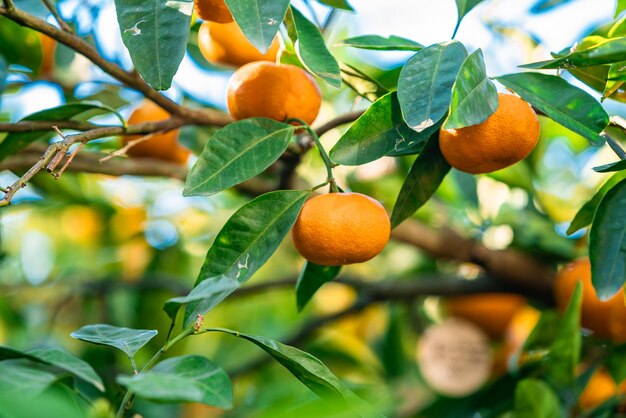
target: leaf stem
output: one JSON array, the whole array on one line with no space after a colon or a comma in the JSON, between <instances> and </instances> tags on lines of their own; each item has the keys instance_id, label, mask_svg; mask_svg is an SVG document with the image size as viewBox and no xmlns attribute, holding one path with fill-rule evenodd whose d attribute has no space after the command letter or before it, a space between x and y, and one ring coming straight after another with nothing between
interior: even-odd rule
<instances>
[{"instance_id":1,"label":"leaf stem","mask_svg":"<svg viewBox=\"0 0 626 418\"><path fill-rule=\"evenodd\" d=\"M618 157L622 160L626 160L626 152L615 139L611 137L608 133L604 132L600 135L605 138L606 141L609 146Z\"/></svg>"},{"instance_id":2,"label":"leaf stem","mask_svg":"<svg viewBox=\"0 0 626 418\"><path fill-rule=\"evenodd\" d=\"M308 132L315 142L319 153L326 167L327 173L327 181L330 185L330 190L332 194L339 191L332 171L333 167L333 164L328 155L326 151L321 143L319 135L316 132L311 126L304 121L298 118L290 118L285 121L288 123L293 122L297 122L301 124L304 129Z\"/></svg>"},{"instance_id":3,"label":"leaf stem","mask_svg":"<svg viewBox=\"0 0 626 418\"><path fill-rule=\"evenodd\" d=\"M454 29L453 32L451 39L453 39L454 40L456 36L460 26L462 18L461 20L460 16L459 19L458 19Z\"/></svg>"}]
</instances>

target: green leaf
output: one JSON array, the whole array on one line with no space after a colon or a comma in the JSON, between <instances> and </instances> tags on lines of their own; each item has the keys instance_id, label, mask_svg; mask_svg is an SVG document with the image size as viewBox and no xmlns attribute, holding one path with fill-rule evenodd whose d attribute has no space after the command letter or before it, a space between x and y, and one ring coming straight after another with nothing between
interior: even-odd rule
<instances>
[{"instance_id":1,"label":"green leaf","mask_svg":"<svg viewBox=\"0 0 626 418\"><path fill-rule=\"evenodd\" d=\"M441 153L439 145L438 137L433 136L426 144L423 150L415 161L408 174L401 189L393 210L391 217L391 224L394 228L412 215L431 198L451 168Z\"/></svg>"},{"instance_id":2,"label":"green leaf","mask_svg":"<svg viewBox=\"0 0 626 418\"><path fill-rule=\"evenodd\" d=\"M194 4L193 0L159 1L131 0L115 0L116 11L122 38L125 45L129 52L135 68L147 83L157 90L165 90L170 88L173 79L184 56L188 40L192 13Z\"/></svg>"},{"instance_id":3,"label":"green leaf","mask_svg":"<svg viewBox=\"0 0 626 418\"><path fill-rule=\"evenodd\" d=\"M622 87L626 79L626 61L623 61L610 65L607 75L607 79L605 87L603 91L601 100L603 101L607 98L612 96L616 91Z\"/></svg>"},{"instance_id":4,"label":"green leaf","mask_svg":"<svg viewBox=\"0 0 626 418\"><path fill-rule=\"evenodd\" d=\"M317 291L326 283L334 279L339 273L341 269L341 266L320 266L309 261L306 261L301 271L296 284L296 300L298 312L301 312Z\"/></svg>"},{"instance_id":5,"label":"green leaf","mask_svg":"<svg viewBox=\"0 0 626 418\"><path fill-rule=\"evenodd\" d=\"M579 230L591 224L593 220L593 218L600 203L608 191L621 181L626 178L626 172L618 172L605 182L592 198L582 206L572 221L566 233L570 235Z\"/></svg>"},{"instance_id":6,"label":"green leaf","mask_svg":"<svg viewBox=\"0 0 626 418\"><path fill-rule=\"evenodd\" d=\"M483 122L496 111L498 104L498 96L496 87L487 75L482 50L477 48L465 61L461 67L458 74L452 90L452 95L448 117L444 124L444 129L457 129L478 124Z\"/></svg>"},{"instance_id":7,"label":"green leaf","mask_svg":"<svg viewBox=\"0 0 626 418\"><path fill-rule=\"evenodd\" d=\"M614 16L616 19L625 9L626 11L626 0L617 0L615 13Z\"/></svg>"},{"instance_id":8,"label":"green leaf","mask_svg":"<svg viewBox=\"0 0 626 418\"><path fill-rule=\"evenodd\" d=\"M329 6L335 8L350 11L354 11L354 10L350 4L345 0L317 0L318 2Z\"/></svg>"},{"instance_id":9,"label":"green leaf","mask_svg":"<svg viewBox=\"0 0 626 418\"><path fill-rule=\"evenodd\" d=\"M555 310L546 310L541 313L540 318L524 343L523 348L524 352L547 349L550 347L554 340L560 325L560 316Z\"/></svg>"},{"instance_id":10,"label":"green leaf","mask_svg":"<svg viewBox=\"0 0 626 418\"><path fill-rule=\"evenodd\" d=\"M420 132L436 124L446 113L450 105L452 90L456 77L467 55L467 51L461 43L453 41L432 45L420 51L407 61L401 72L398 84L398 97L405 121L415 131Z\"/></svg>"},{"instance_id":11,"label":"green leaf","mask_svg":"<svg viewBox=\"0 0 626 418\"><path fill-rule=\"evenodd\" d=\"M598 297L602 300L607 300L621 290L626 278L626 180L623 180L608 191L597 208L591 228L589 240L589 254L592 267L592 281Z\"/></svg>"},{"instance_id":12,"label":"green leaf","mask_svg":"<svg viewBox=\"0 0 626 418\"><path fill-rule=\"evenodd\" d=\"M47 121L66 120L85 121L95 116L106 114L112 114L118 117L123 124L125 122L116 110L103 105L88 103L71 103L57 107L40 111L26 117L21 121ZM49 131L21 132L9 134L0 144L0 160L15 154L27 146L34 142L48 140L58 134L51 130Z\"/></svg>"},{"instance_id":13,"label":"green leaf","mask_svg":"<svg viewBox=\"0 0 626 418\"><path fill-rule=\"evenodd\" d=\"M165 360L156 365L153 369L146 373L142 373L132 376L118 376L117 381L142 398L153 401L170 403L185 402L197 402L226 409L232 408L232 386L228 375L219 367L205 357L194 355L188 355Z\"/></svg>"},{"instance_id":14,"label":"green leaf","mask_svg":"<svg viewBox=\"0 0 626 418\"><path fill-rule=\"evenodd\" d=\"M30 350L25 353L32 356L45 363L65 370L73 374L86 382L91 384L104 393L105 388L101 379L89 363L61 349L52 348L45 348Z\"/></svg>"},{"instance_id":15,"label":"green leaf","mask_svg":"<svg viewBox=\"0 0 626 418\"><path fill-rule=\"evenodd\" d=\"M204 69L210 71L219 71L221 72L232 71L232 68L227 66L214 63L207 61L202 54L199 48L198 35L199 30L202 23L198 21L192 25L189 36L187 47L187 51L194 62Z\"/></svg>"},{"instance_id":16,"label":"green leaf","mask_svg":"<svg viewBox=\"0 0 626 418\"><path fill-rule=\"evenodd\" d=\"M456 26L452 37L454 38L462 20L473 8L484 0L455 0L457 5L457 11L458 17Z\"/></svg>"},{"instance_id":17,"label":"green leaf","mask_svg":"<svg viewBox=\"0 0 626 418\"><path fill-rule=\"evenodd\" d=\"M536 73L527 72L502 76L496 78L500 83L514 91L524 99L556 122L581 135L594 143L601 141L600 134L608 126L609 116L600 104L594 98L584 91L571 85L560 77Z\"/></svg>"},{"instance_id":18,"label":"green leaf","mask_svg":"<svg viewBox=\"0 0 626 418\"><path fill-rule=\"evenodd\" d=\"M119 349L127 354L131 358L145 345L159 333L155 330L145 330L117 327L105 324L98 324L96 325L87 325L70 334L73 338L99 345L111 346Z\"/></svg>"},{"instance_id":19,"label":"green leaf","mask_svg":"<svg viewBox=\"0 0 626 418\"><path fill-rule=\"evenodd\" d=\"M558 397L552 388L545 383L536 379L528 378L519 382L515 391L515 402L514 413L515 418L562 418L561 406Z\"/></svg>"},{"instance_id":20,"label":"green leaf","mask_svg":"<svg viewBox=\"0 0 626 418\"><path fill-rule=\"evenodd\" d=\"M578 50L567 55L558 57L557 59L532 63L520 66L521 68L536 69L556 69L560 68L567 69L575 67L586 67L607 64L611 64L623 61L626 54L626 38L621 37L606 40L590 47L586 49Z\"/></svg>"},{"instance_id":21,"label":"green leaf","mask_svg":"<svg viewBox=\"0 0 626 418\"><path fill-rule=\"evenodd\" d=\"M372 102L374 102L389 92L390 91L376 80L360 70L345 63L340 63L341 75L343 82L360 96Z\"/></svg>"},{"instance_id":22,"label":"green leaf","mask_svg":"<svg viewBox=\"0 0 626 418\"><path fill-rule=\"evenodd\" d=\"M217 236L207 255L196 282L195 287L187 296L171 299L166 304L164 309L173 319L181 305L189 304L185 312L184 326L194 322L198 314L204 314L213 308L244 283L271 257L293 225L310 191L276 191L259 196L239 209L227 222Z\"/></svg>"},{"instance_id":23,"label":"green leaf","mask_svg":"<svg viewBox=\"0 0 626 418\"><path fill-rule=\"evenodd\" d=\"M582 284L579 282L573 292L568 306L562 318L553 343L550 350L546 373L551 382L557 387L562 388L573 387L576 382L576 367L579 363L581 352L581 346L580 317L582 298Z\"/></svg>"},{"instance_id":24,"label":"green leaf","mask_svg":"<svg viewBox=\"0 0 626 418\"><path fill-rule=\"evenodd\" d=\"M2 95L6 86L6 80L8 76L8 64L2 55L0 55L0 108L2 104Z\"/></svg>"},{"instance_id":25,"label":"green leaf","mask_svg":"<svg viewBox=\"0 0 626 418\"><path fill-rule=\"evenodd\" d=\"M0 361L0 392L3 396L16 395L27 393L32 397L36 396L46 390L56 379L55 375L48 372L36 369L28 366L16 360Z\"/></svg>"},{"instance_id":26,"label":"green leaf","mask_svg":"<svg viewBox=\"0 0 626 418\"><path fill-rule=\"evenodd\" d=\"M607 363L606 365L609 372L613 378L615 382L619 385L626 379L626 363L624 360L626 357L626 343L621 345L613 346L607 358Z\"/></svg>"},{"instance_id":27,"label":"green leaf","mask_svg":"<svg viewBox=\"0 0 626 418\"><path fill-rule=\"evenodd\" d=\"M0 38L3 42L0 42L0 54L6 61L9 65L14 64L20 65L28 68L38 73L42 63L43 55L41 40L39 33L26 27L23 27L8 19L0 16Z\"/></svg>"},{"instance_id":28,"label":"green leaf","mask_svg":"<svg viewBox=\"0 0 626 418\"><path fill-rule=\"evenodd\" d=\"M330 151L330 156L335 162L345 165L361 165L375 160L393 151L400 152L424 143L430 135L430 130L421 133L417 133L408 127L403 119L396 93L392 92L375 101L360 118L355 121Z\"/></svg>"},{"instance_id":29,"label":"green leaf","mask_svg":"<svg viewBox=\"0 0 626 418\"><path fill-rule=\"evenodd\" d=\"M244 34L248 39L260 52L265 53L273 41L279 28L285 17L290 1L288 0L225 0L226 4L231 12L236 22Z\"/></svg>"},{"instance_id":30,"label":"green leaf","mask_svg":"<svg viewBox=\"0 0 626 418\"><path fill-rule=\"evenodd\" d=\"M295 8L292 5L290 15L293 19L293 23L297 39L293 39L297 54L303 64L310 72L319 77L330 85L336 88L341 88L341 77L340 68L336 60L332 55L327 48L323 37L318 27L310 21Z\"/></svg>"},{"instance_id":31,"label":"green leaf","mask_svg":"<svg viewBox=\"0 0 626 418\"><path fill-rule=\"evenodd\" d=\"M212 195L242 182L263 172L283 154L293 136L295 126L262 118L252 118L230 124L220 130L210 137L204 149L188 175L183 193L184 196Z\"/></svg>"},{"instance_id":32,"label":"green leaf","mask_svg":"<svg viewBox=\"0 0 626 418\"><path fill-rule=\"evenodd\" d=\"M615 172L619 171L626 170L626 160L621 160L619 161L599 166L593 168L594 171L602 173Z\"/></svg>"},{"instance_id":33,"label":"green leaf","mask_svg":"<svg viewBox=\"0 0 626 418\"><path fill-rule=\"evenodd\" d=\"M338 43L337 46L347 46L361 49L385 51L421 51L424 47L422 45L409 39L393 35L386 37L378 35L363 35L346 39Z\"/></svg>"},{"instance_id":34,"label":"green leaf","mask_svg":"<svg viewBox=\"0 0 626 418\"><path fill-rule=\"evenodd\" d=\"M271 339L221 328L210 330L229 334L246 340L258 346L271 356L311 390L322 398L328 398L334 400L341 400L351 407L362 417L382 417L380 414L373 412L369 406L359 398L336 377L320 360L308 353Z\"/></svg>"}]
</instances>

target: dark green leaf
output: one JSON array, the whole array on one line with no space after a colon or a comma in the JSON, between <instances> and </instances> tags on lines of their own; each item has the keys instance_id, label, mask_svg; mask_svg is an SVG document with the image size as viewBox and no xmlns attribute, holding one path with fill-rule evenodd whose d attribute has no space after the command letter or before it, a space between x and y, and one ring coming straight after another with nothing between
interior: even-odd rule
<instances>
[{"instance_id":1,"label":"dark green leaf","mask_svg":"<svg viewBox=\"0 0 626 418\"><path fill-rule=\"evenodd\" d=\"M374 102L389 92L390 91L386 88L375 79L356 68L345 63L341 63L340 66L342 79L344 83L359 95L372 102Z\"/></svg>"},{"instance_id":2,"label":"dark green leaf","mask_svg":"<svg viewBox=\"0 0 626 418\"><path fill-rule=\"evenodd\" d=\"M347 46L362 49L388 51L419 51L423 49L423 45L406 38L392 35L386 37L378 35L363 35L346 39L336 44L339 46Z\"/></svg>"},{"instance_id":3,"label":"dark green leaf","mask_svg":"<svg viewBox=\"0 0 626 418\"><path fill-rule=\"evenodd\" d=\"M297 34L297 40L294 39L296 51L301 61L308 70L332 86L337 88L341 88L341 75L339 65L327 48L323 37L318 27L310 21L295 8L291 6L291 15L293 18L294 29Z\"/></svg>"},{"instance_id":4,"label":"dark green leaf","mask_svg":"<svg viewBox=\"0 0 626 418\"><path fill-rule=\"evenodd\" d=\"M212 195L242 182L263 172L281 156L286 149L293 135L295 127L290 125L263 118L253 118L236 122L228 125L210 137L203 151L188 175L183 193L184 196Z\"/></svg>"},{"instance_id":5,"label":"dark green leaf","mask_svg":"<svg viewBox=\"0 0 626 418\"><path fill-rule=\"evenodd\" d=\"M93 385L101 391L105 390L102 380L91 366L90 364L78 358L67 352L57 348L41 348L41 349L28 350L27 354L36 358L43 362L65 370L73 374L79 378Z\"/></svg>"},{"instance_id":6,"label":"dark green leaf","mask_svg":"<svg viewBox=\"0 0 626 418\"><path fill-rule=\"evenodd\" d=\"M198 314L203 314L213 308L244 283L271 257L293 225L310 191L276 191L259 196L239 209L228 221L219 233L209 251L197 279L195 287L188 296L171 299L165 305L164 310L173 318L182 304L189 304L185 312L185 327L194 321Z\"/></svg>"},{"instance_id":7,"label":"dark green leaf","mask_svg":"<svg viewBox=\"0 0 626 418\"><path fill-rule=\"evenodd\" d=\"M615 172L619 171L626 170L626 160L621 160L619 161L607 164L601 166L593 167L594 171L602 173Z\"/></svg>"},{"instance_id":8,"label":"dark green leaf","mask_svg":"<svg viewBox=\"0 0 626 418\"><path fill-rule=\"evenodd\" d=\"M22 26L4 17L0 16L0 39L3 39L0 43L0 53L9 65L16 64L26 67L38 73L42 63L43 54L40 36L38 32Z\"/></svg>"},{"instance_id":9,"label":"dark green leaf","mask_svg":"<svg viewBox=\"0 0 626 418\"><path fill-rule=\"evenodd\" d=\"M520 381L515 391L515 406L514 410L515 418L562 418L561 406L557 395L550 386L540 380L530 378Z\"/></svg>"},{"instance_id":10,"label":"dark green leaf","mask_svg":"<svg viewBox=\"0 0 626 418\"><path fill-rule=\"evenodd\" d=\"M580 316L582 299L582 284L579 282L573 292L568 306L562 318L549 354L549 358L547 364L547 375L551 382L557 387L570 388L574 386L576 382L576 367L579 363L581 352Z\"/></svg>"},{"instance_id":11,"label":"dark green leaf","mask_svg":"<svg viewBox=\"0 0 626 418\"><path fill-rule=\"evenodd\" d=\"M131 56L134 66L144 79L156 90L165 90L169 88L183 58L186 50L194 2L190 0L165 1L125 0L115 0L118 21L123 41Z\"/></svg>"},{"instance_id":12,"label":"dark green leaf","mask_svg":"<svg viewBox=\"0 0 626 418\"><path fill-rule=\"evenodd\" d=\"M373 412L369 406L359 398L348 388L319 360L310 354L298 349L264 337L242 333L226 329L219 328L210 330L222 332L250 341L265 351L290 372L299 380L320 397L335 400L342 400L362 417L382 417L380 414Z\"/></svg>"},{"instance_id":13,"label":"dark green leaf","mask_svg":"<svg viewBox=\"0 0 626 418\"><path fill-rule=\"evenodd\" d=\"M420 132L436 124L447 112L450 104L452 88L458 73L467 55L467 51L461 43L453 41L433 45L418 52L407 62L401 72L398 84L398 97L402 110L404 119L411 128Z\"/></svg>"},{"instance_id":14,"label":"dark green leaf","mask_svg":"<svg viewBox=\"0 0 626 418\"><path fill-rule=\"evenodd\" d=\"M456 27L454 31L453 38L454 38L462 20L465 16L468 13L476 6L484 0L455 0L457 5L458 18Z\"/></svg>"},{"instance_id":15,"label":"dark green leaf","mask_svg":"<svg viewBox=\"0 0 626 418\"><path fill-rule=\"evenodd\" d=\"M602 140L599 135L607 126L609 122L609 117L604 109L594 98L584 91L571 85L560 77L536 73L527 72L502 76L497 78L500 83L514 91L524 99L556 122L581 135L594 143Z\"/></svg>"},{"instance_id":16,"label":"dark green leaf","mask_svg":"<svg viewBox=\"0 0 626 418\"><path fill-rule=\"evenodd\" d=\"M87 103L71 103L57 107L40 111L26 117L21 121L40 121L69 120L84 121L96 116L110 113L116 115L122 123L124 122L122 117L113 109L103 105ZM9 134L0 144L0 160L15 154L27 146L34 142L48 140L54 137L56 133L52 131L21 132Z\"/></svg>"},{"instance_id":17,"label":"dark green leaf","mask_svg":"<svg viewBox=\"0 0 626 418\"><path fill-rule=\"evenodd\" d=\"M418 209L426 203L435 192L451 168L441 153L439 145L438 137L433 136L427 143L422 151L415 161L408 174L401 189L393 210L391 218L392 227L396 227L406 219L413 215Z\"/></svg>"},{"instance_id":18,"label":"dark green leaf","mask_svg":"<svg viewBox=\"0 0 626 418\"><path fill-rule=\"evenodd\" d=\"M341 269L341 266L320 266L311 262L306 261L301 271L296 284L296 299L298 312L301 312L317 291L326 283L334 279L339 273Z\"/></svg>"},{"instance_id":19,"label":"dark green leaf","mask_svg":"<svg viewBox=\"0 0 626 418\"><path fill-rule=\"evenodd\" d=\"M47 389L57 379L54 375L48 372L33 368L17 360L0 361L0 394L7 396L10 395L18 395L26 393L34 397Z\"/></svg>"},{"instance_id":20,"label":"dark green leaf","mask_svg":"<svg viewBox=\"0 0 626 418\"><path fill-rule=\"evenodd\" d=\"M621 181L626 178L626 171L622 171L617 173L607 180L590 200L583 205L574 218L567 231L567 234L570 235L579 230L591 224L596 211L602 200L608 191Z\"/></svg>"},{"instance_id":21,"label":"dark green leaf","mask_svg":"<svg viewBox=\"0 0 626 418\"><path fill-rule=\"evenodd\" d=\"M431 131L425 131L421 133L417 133L408 127L403 119L396 93L392 92L375 101L362 116L354 122L348 130L331 150L330 155L335 162L345 165L361 165L375 160L393 151L397 152L423 144L428 138Z\"/></svg>"},{"instance_id":22,"label":"dark green leaf","mask_svg":"<svg viewBox=\"0 0 626 418\"><path fill-rule=\"evenodd\" d=\"M118 327L105 324L99 324L95 325L87 325L70 334L72 337L83 341L90 342L95 344L111 346L119 349L132 358L136 353L140 349L159 333L155 330L143 330Z\"/></svg>"},{"instance_id":23,"label":"dark green leaf","mask_svg":"<svg viewBox=\"0 0 626 418\"><path fill-rule=\"evenodd\" d=\"M330 6L334 8L345 10L352 11L354 10L350 4L345 0L316 0L319 2L326 5Z\"/></svg>"},{"instance_id":24,"label":"dark green leaf","mask_svg":"<svg viewBox=\"0 0 626 418\"><path fill-rule=\"evenodd\" d=\"M611 96L617 91L621 88L626 80L626 61L622 61L611 65L610 64L607 76L607 81L603 92L602 93L602 101Z\"/></svg>"},{"instance_id":25,"label":"dark green leaf","mask_svg":"<svg viewBox=\"0 0 626 418\"><path fill-rule=\"evenodd\" d=\"M46 363L41 360L40 359L29 354L13 348L5 346L0 346L0 361L6 360L19 359L26 359L37 362L41 362Z\"/></svg>"},{"instance_id":26,"label":"dark green leaf","mask_svg":"<svg viewBox=\"0 0 626 418\"><path fill-rule=\"evenodd\" d=\"M524 343L523 350L525 352L537 350L547 350L553 342L560 325L560 317L556 311L550 310L546 310L542 312L536 325Z\"/></svg>"},{"instance_id":27,"label":"dark green leaf","mask_svg":"<svg viewBox=\"0 0 626 418\"><path fill-rule=\"evenodd\" d=\"M132 376L119 376L116 380L140 397L153 401L173 403L180 402L196 402L227 409L232 407L232 388L229 377L221 368L203 356L190 355L171 358L161 362L148 372Z\"/></svg>"},{"instance_id":28,"label":"dark green leaf","mask_svg":"<svg viewBox=\"0 0 626 418\"><path fill-rule=\"evenodd\" d=\"M464 62L458 74L452 90L452 95L448 117L444 124L444 129L457 129L478 124L483 122L496 111L498 104L498 96L496 87L487 75L483 55L481 49L477 49Z\"/></svg>"},{"instance_id":29,"label":"dark green leaf","mask_svg":"<svg viewBox=\"0 0 626 418\"><path fill-rule=\"evenodd\" d=\"M226 4L243 33L258 50L263 53L267 51L274 39L279 28L285 17L290 1L288 0L225 0Z\"/></svg>"},{"instance_id":30,"label":"dark green leaf","mask_svg":"<svg viewBox=\"0 0 626 418\"><path fill-rule=\"evenodd\" d=\"M610 64L623 61L626 54L626 38L613 38L605 41L586 49L578 50L567 55L559 57L553 60L537 62L520 66L521 68L538 69L555 69L560 68L567 69L575 67L586 67L606 64Z\"/></svg>"},{"instance_id":31,"label":"dark green leaf","mask_svg":"<svg viewBox=\"0 0 626 418\"><path fill-rule=\"evenodd\" d=\"M591 228L589 240L589 252L592 269L592 281L598 297L602 300L607 300L621 290L626 280L626 180L623 180L608 191L597 208Z\"/></svg>"},{"instance_id":32,"label":"dark green leaf","mask_svg":"<svg viewBox=\"0 0 626 418\"><path fill-rule=\"evenodd\" d=\"M623 345L614 346L611 350L608 356L607 361L607 368L616 383L619 385L626 379L626 361L623 360L626 359L626 344L621 344Z\"/></svg>"}]
</instances>

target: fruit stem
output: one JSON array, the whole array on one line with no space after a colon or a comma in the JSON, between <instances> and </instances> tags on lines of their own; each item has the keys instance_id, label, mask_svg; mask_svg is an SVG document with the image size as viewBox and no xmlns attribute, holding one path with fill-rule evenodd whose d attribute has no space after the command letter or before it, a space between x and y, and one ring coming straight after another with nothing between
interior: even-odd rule
<instances>
[{"instance_id":1,"label":"fruit stem","mask_svg":"<svg viewBox=\"0 0 626 418\"><path fill-rule=\"evenodd\" d=\"M334 178L332 170L333 164L328 155L326 151L321 143L319 136L311 126L304 121L300 119L296 118L290 118L285 121L288 123L293 122L297 122L301 124L304 129L308 132L315 142L319 153L326 167L327 173L327 181L330 185L330 192L335 193L339 191Z\"/></svg>"}]
</instances>

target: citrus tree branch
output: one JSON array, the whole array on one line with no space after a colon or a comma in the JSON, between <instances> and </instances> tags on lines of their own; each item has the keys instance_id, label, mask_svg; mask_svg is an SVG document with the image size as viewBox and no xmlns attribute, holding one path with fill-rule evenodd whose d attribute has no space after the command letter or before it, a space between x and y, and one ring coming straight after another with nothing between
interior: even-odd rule
<instances>
[{"instance_id":1,"label":"citrus tree branch","mask_svg":"<svg viewBox=\"0 0 626 418\"><path fill-rule=\"evenodd\" d=\"M51 13L62 29L67 32L72 32L72 30L70 26L64 21L58 12L58 11L55 5L49 0L42 0L45 5L47 8Z\"/></svg>"}]
</instances>

